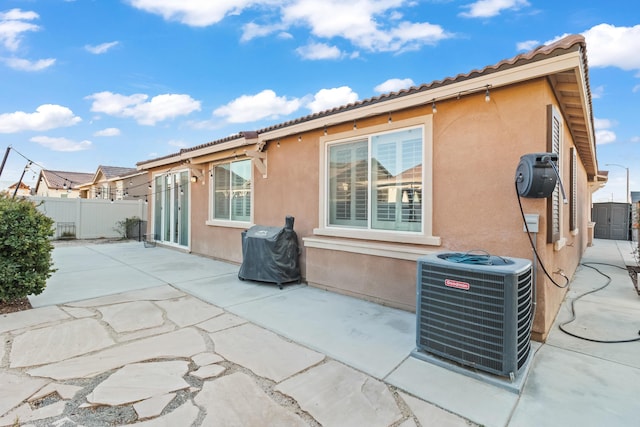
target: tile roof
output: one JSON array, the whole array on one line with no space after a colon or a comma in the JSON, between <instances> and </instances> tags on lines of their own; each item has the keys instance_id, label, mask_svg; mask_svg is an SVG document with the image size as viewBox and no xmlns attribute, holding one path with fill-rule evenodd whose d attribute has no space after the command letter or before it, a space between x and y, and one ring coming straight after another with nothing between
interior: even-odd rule
<instances>
[{"instance_id":1,"label":"tile roof","mask_svg":"<svg viewBox=\"0 0 640 427\"><path fill-rule=\"evenodd\" d=\"M277 124L254 131L240 133L189 148L182 149L178 152L154 159L138 162L138 166L175 157L185 153L243 138L254 138L261 134L318 119L357 109L450 85L483 76L558 56L574 51L579 51L582 56L582 66L587 92L588 117L592 117L592 101L589 85L585 38L580 35L569 35L553 43L546 45L542 45L532 50L483 68L432 82L358 101Z\"/></svg>"},{"instance_id":2,"label":"tile roof","mask_svg":"<svg viewBox=\"0 0 640 427\"><path fill-rule=\"evenodd\" d=\"M138 173L138 170L135 168L122 167L112 166L106 166L100 165L97 170L102 172L107 179L111 179L121 177L125 177L134 174Z\"/></svg>"},{"instance_id":3,"label":"tile roof","mask_svg":"<svg viewBox=\"0 0 640 427\"><path fill-rule=\"evenodd\" d=\"M63 189L65 185L68 187L73 187L84 183L89 182L93 179L94 174L90 173L71 172L65 171L43 170L41 172L47 182L48 188Z\"/></svg>"}]
</instances>

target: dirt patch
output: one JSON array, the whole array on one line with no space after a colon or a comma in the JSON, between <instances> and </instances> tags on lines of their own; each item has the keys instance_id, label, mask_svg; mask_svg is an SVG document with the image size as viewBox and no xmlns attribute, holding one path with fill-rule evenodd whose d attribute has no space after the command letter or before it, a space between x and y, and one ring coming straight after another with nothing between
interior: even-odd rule
<instances>
[{"instance_id":1,"label":"dirt patch","mask_svg":"<svg viewBox=\"0 0 640 427\"><path fill-rule=\"evenodd\" d=\"M19 299L9 302L0 302L0 314L4 314L16 312L31 309L32 307L27 297Z\"/></svg>"}]
</instances>

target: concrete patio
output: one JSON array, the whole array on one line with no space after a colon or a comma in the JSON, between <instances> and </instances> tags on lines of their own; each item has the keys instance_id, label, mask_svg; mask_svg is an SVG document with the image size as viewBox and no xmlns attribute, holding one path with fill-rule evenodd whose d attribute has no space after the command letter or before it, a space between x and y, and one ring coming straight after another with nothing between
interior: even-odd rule
<instances>
[{"instance_id":1,"label":"concrete patio","mask_svg":"<svg viewBox=\"0 0 640 427\"><path fill-rule=\"evenodd\" d=\"M238 266L159 247L146 248L139 242L60 246L53 253L56 271L42 294L30 297L34 310L0 316L0 426L10 425L57 426L135 425L140 426L214 425L433 426L485 425L489 426L638 425L637 392L640 381L640 342L607 344L585 341L567 335L554 327L545 345L534 344L535 351L522 393L518 394L409 356L415 347L415 315L303 285L275 286L237 280ZM603 340L636 338L640 329L640 299L622 266L635 265L630 242L596 240L582 260L616 265L593 265L613 279L608 288L583 298L576 304L577 320L566 327L576 334ZM586 291L602 286L607 279L584 265L578 270L556 323L570 317L569 302Z\"/></svg>"}]
</instances>

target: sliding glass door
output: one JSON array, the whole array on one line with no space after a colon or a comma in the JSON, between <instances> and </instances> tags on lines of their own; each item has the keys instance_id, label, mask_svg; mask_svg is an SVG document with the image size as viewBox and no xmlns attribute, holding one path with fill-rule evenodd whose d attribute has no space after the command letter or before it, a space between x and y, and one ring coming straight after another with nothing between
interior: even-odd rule
<instances>
[{"instance_id":1,"label":"sliding glass door","mask_svg":"<svg viewBox=\"0 0 640 427\"><path fill-rule=\"evenodd\" d=\"M188 171L181 171L158 175L154 178L154 230L155 238L160 242L173 244L188 247L189 243L189 176Z\"/></svg>"}]
</instances>

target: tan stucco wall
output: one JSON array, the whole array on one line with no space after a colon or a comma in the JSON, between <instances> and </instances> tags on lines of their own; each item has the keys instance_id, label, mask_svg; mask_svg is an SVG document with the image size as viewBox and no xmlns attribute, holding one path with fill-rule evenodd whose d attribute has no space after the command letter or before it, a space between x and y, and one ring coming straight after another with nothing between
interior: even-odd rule
<instances>
[{"instance_id":1,"label":"tan stucco wall","mask_svg":"<svg viewBox=\"0 0 640 427\"><path fill-rule=\"evenodd\" d=\"M433 121L433 235L441 238L441 246L406 245L424 252L484 250L496 255L533 259L531 248L523 227L514 184L516 167L522 154L547 151L547 105L557 103L546 79L491 90L491 102L484 102L484 92L438 102ZM295 230L300 240L302 275L309 284L408 310L415 310L416 284L416 262L405 259L304 246L302 239L314 236L314 229L319 227L319 212L320 147L323 129L268 141L264 149L266 153L267 178L253 168L253 221L256 225L283 226L286 214L295 217ZM578 174L579 224L577 235L570 234L568 205L563 216L563 235L567 242L559 251L546 242L546 199L522 199L524 212L540 214L540 231L537 236L537 248L545 266L559 284L564 284L562 277L552 273L561 270L571 278L587 243L587 224L589 220L589 193L585 170L580 164ZM238 263L242 262L241 229L206 225L209 207L209 178L204 183L191 184L191 252ZM534 338L544 341L566 291L555 287L538 269L536 320L534 326ZM393 124L416 117L432 114L429 99L424 106L393 113ZM569 148L572 136L564 126L563 180L569 192ZM358 130L387 123L388 114L357 120ZM353 128L353 121L328 127L329 135L348 135Z\"/></svg>"}]
</instances>

